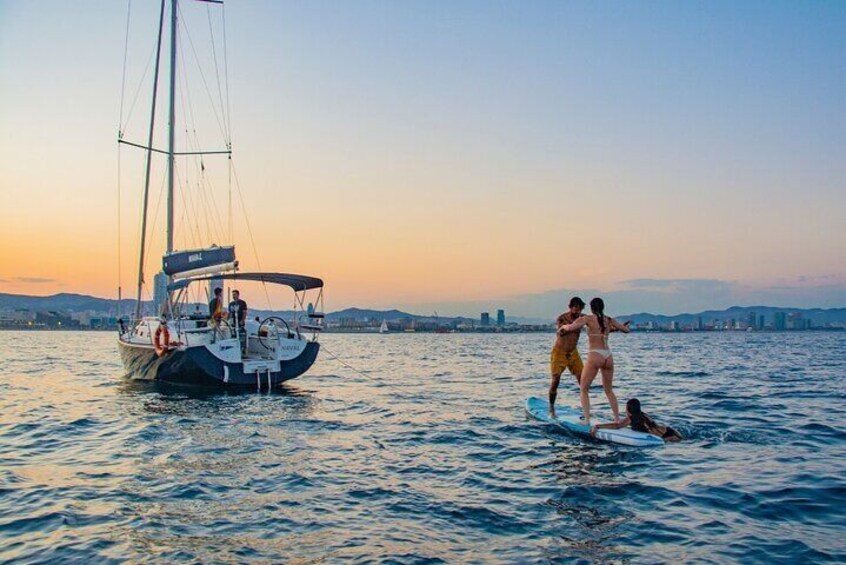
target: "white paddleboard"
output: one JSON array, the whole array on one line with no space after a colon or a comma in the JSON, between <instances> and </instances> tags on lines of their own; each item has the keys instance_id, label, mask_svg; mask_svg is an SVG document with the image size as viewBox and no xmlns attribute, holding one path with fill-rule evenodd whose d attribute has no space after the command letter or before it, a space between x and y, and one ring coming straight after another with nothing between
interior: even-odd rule
<instances>
[{"instance_id":1,"label":"white paddleboard","mask_svg":"<svg viewBox=\"0 0 846 565\"><path fill-rule=\"evenodd\" d=\"M547 400L534 397L529 397L526 402L526 410L530 416L537 420L557 426L577 435L590 437L590 427L581 420L581 411L565 406L556 406L556 419L551 418L549 414L549 404ZM594 438L598 440L625 445L640 447L663 445L664 441L656 436L646 433L634 431L628 428L620 429L598 429Z\"/></svg>"}]
</instances>

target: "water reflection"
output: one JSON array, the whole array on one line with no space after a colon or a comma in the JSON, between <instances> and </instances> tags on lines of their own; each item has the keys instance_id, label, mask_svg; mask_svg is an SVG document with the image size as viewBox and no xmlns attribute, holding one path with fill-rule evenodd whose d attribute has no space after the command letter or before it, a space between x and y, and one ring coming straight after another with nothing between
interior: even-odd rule
<instances>
[{"instance_id":1,"label":"water reflection","mask_svg":"<svg viewBox=\"0 0 846 565\"><path fill-rule=\"evenodd\" d=\"M136 457L136 471L119 486L129 503L123 507L121 522L127 525L118 529L123 542L131 544L133 553L158 547L158 555L179 558L181 550L213 560L216 550L235 555L245 544L260 556L263 547L272 554L294 543L264 540L256 533L279 527L297 528L296 519L286 517L288 493L309 487L309 473L303 459L310 450L309 426L320 425L314 415L318 402L314 390L295 384L287 384L268 392L190 387L126 379L119 384L117 403L137 419L138 428L129 445ZM171 554L167 548L181 549Z\"/></svg>"},{"instance_id":2,"label":"water reflection","mask_svg":"<svg viewBox=\"0 0 846 565\"><path fill-rule=\"evenodd\" d=\"M846 472L841 421L846 420L846 336L757 336L751 349L742 335L634 335L620 344L619 398L639 397L659 421L682 426L688 442L647 451L587 442L525 420L522 404L526 396L542 394L547 384L549 335L454 335L326 336L332 352L368 374L355 373L326 357L308 374L271 393L178 387L123 379L113 335L65 334L48 341L36 335L14 335L15 349L0 350L0 361L6 372L0 384L0 514L12 517L0 520L0 561L303 562L625 562L734 561L744 556L764 556L773 546L786 561L846 561L836 526L844 500L841 478ZM575 406L577 393L573 385L560 391L559 401ZM600 397L597 412L608 411Z\"/></svg>"},{"instance_id":3,"label":"water reflection","mask_svg":"<svg viewBox=\"0 0 846 565\"><path fill-rule=\"evenodd\" d=\"M275 387L269 392L265 390L258 392L253 389L241 387L223 388L214 386L184 385L163 382L122 377L118 386L118 391L123 394L159 394L165 397L186 398L201 400L215 400L222 397L240 397L245 396L249 397L262 396L302 396L313 395L315 391L303 387L294 382L284 383Z\"/></svg>"},{"instance_id":4,"label":"water reflection","mask_svg":"<svg viewBox=\"0 0 846 565\"><path fill-rule=\"evenodd\" d=\"M563 439L550 441L550 457L540 465L558 487L558 492L549 498L546 504L553 509L556 535L545 550L546 558L551 562L571 562L578 559L593 562L609 563L620 559L620 537L619 527L633 516L620 505L615 493L621 492L629 486L623 477L621 462L629 458L627 452L577 440L567 441Z\"/></svg>"}]
</instances>

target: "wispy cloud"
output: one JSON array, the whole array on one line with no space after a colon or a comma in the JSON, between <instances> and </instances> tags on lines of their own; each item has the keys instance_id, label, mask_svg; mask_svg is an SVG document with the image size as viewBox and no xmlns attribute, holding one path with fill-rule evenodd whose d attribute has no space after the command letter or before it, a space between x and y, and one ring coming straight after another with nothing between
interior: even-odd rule
<instances>
[{"instance_id":1,"label":"wispy cloud","mask_svg":"<svg viewBox=\"0 0 846 565\"><path fill-rule=\"evenodd\" d=\"M408 309L475 316L481 311L493 311L497 308L505 308L509 315L550 319L565 309L570 297L577 295L586 300L596 296L604 297L609 314L621 315L645 312L670 315L725 308L736 305L745 306L765 305L787 307L816 307L829 308L846 306L846 277L836 275L829 277L810 277L800 281L796 279L776 285L754 285L719 279L643 278L621 281L612 288L565 288L492 300L418 305L407 305Z\"/></svg>"},{"instance_id":2,"label":"wispy cloud","mask_svg":"<svg viewBox=\"0 0 846 565\"><path fill-rule=\"evenodd\" d=\"M729 281L714 279L654 278L639 278L621 281L619 284L625 289L646 290L672 292L719 292L731 289L736 283Z\"/></svg>"},{"instance_id":3,"label":"wispy cloud","mask_svg":"<svg viewBox=\"0 0 846 565\"><path fill-rule=\"evenodd\" d=\"M20 282L32 284L41 284L54 283L58 280L50 278L34 277L16 277L16 281Z\"/></svg>"},{"instance_id":4,"label":"wispy cloud","mask_svg":"<svg viewBox=\"0 0 846 565\"><path fill-rule=\"evenodd\" d=\"M51 278L35 277L28 277L24 276L22 277L14 277L12 280L16 282L31 284L40 284L57 283L59 280ZM4 280L2 282L8 282L10 281Z\"/></svg>"}]
</instances>

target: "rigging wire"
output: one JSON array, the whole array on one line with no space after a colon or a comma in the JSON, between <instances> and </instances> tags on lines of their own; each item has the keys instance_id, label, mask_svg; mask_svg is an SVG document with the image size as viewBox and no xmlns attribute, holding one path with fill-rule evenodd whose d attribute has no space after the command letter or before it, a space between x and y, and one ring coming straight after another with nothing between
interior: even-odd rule
<instances>
[{"instance_id":1,"label":"rigging wire","mask_svg":"<svg viewBox=\"0 0 846 565\"><path fill-rule=\"evenodd\" d=\"M130 28L131 4L131 0L128 0L127 9L125 39L121 88L120 106L119 115L119 128L118 137L122 139L123 115L127 67L128 51L128 44Z\"/></svg>"},{"instance_id":2,"label":"rigging wire","mask_svg":"<svg viewBox=\"0 0 846 565\"><path fill-rule=\"evenodd\" d=\"M126 119L121 122L120 130L125 132L133 115L133 112L137 102L146 77L148 73L156 51L156 44L154 43L149 54L144 70L136 88L133 97L132 102L126 115Z\"/></svg>"},{"instance_id":3,"label":"rigging wire","mask_svg":"<svg viewBox=\"0 0 846 565\"><path fill-rule=\"evenodd\" d=\"M121 166L122 147L118 142L117 147L117 252L117 285L118 297L116 317L121 318L122 316L121 306L122 296L122 222L121 181L122 177ZM120 140L123 136L123 111L124 107L128 52L128 44L130 28L131 4L131 0L128 0L127 9L124 52L122 74L119 119L118 137Z\"/></svg>"},{"instance_id":4,"label":"rigging wire","mask_svg":"<svg viewBox=\"0 0 846 565\"><path fill-rule=\"evenodd\" d=\"M215 103L206 79L205 74L202 69L202 65L200 61L199 56L193 42L193 40L187 27L184 22L184 18L180 18L180 25L189 41L189 44L194 55L201 78L210 101L213 114L218 124L221 133L226 139L226 133L220 117L218 113L218 108L215 107ZM224 111L221 107L220 112ZM181 8L179 8L181 16Z\"/></svg>"},{"instance_id":5,"label":"rigging wire","mask_svg":"<svg viewBox=\"0 0 846 565\"><path fill-rule=\"evenodd\" d=\"M204 169L202 156L195 156L194 164L198 171L198 178L202 178L204 182L202 188L208 187L208 196L203 190L198 190L198 202L202 202L205 206L207 228L209 237L218 237L220 242L225 241L223 224L217 203L213 196L214 191L208 178L205 174L200 174ZM193 133L196 152L203 149L196 130L196 121L187 72L187 65L184 65L183 74L179 77L183 79L184 91L183 107L187 104L187 111L182 108L187 122L190 121L190 128ZM186 124L186 135L190 144L190 134ZM200 167L196 166L197 161L201 162ZM212 222L213 218L217 223Z\"/></svg>"},{"instance_id":6,"label":"rigging wire","mask_svg":"<svg viewBox=\"0 0 846 565\"><path fill-rule=\"evenodd\" d=\"M162 175L162 180L159 191L154 214L152 218L152 225L150 230L151 236L151 245L146 248L144 259L146 265L147 260L153 246L152 244L158 241L153 239L156 233L155 227L156 228L162 197L165 191L165 187L167 180L167 175L164 171ZM173 172L177 172L176 167Z\"/></svg>"},{"instance_id":7,"label":"rigging wire","mask_svg":"<svg viewBox=\"0 0 846 565\"><path fill-rule=\"evenodd\" d=\"M258 254L254 236L241 189L237 170L233 163L232 167L235 183L245 220L254 256L255 256L257 266L260 271L263 271ZM267 302L268 308L272 310L272 305L266 283L262 280L262 284Z\"/></svg>"},{"instance_id":8,"label":"rigging wire","mask_svg":"<svg viewBox=\"0 0 846 565\"><path fill-rule=\"evenodd\" d=\"M192 227L187 218L188 210L193 208L193 202L190 202L190 185L186 174L185 188L182 187L182 182L181 177L179 184L180 190L180 194L182 201L182 215L180 224L188 224L187 233L194 238L196 244L200 238L199 235L199 222L196 223L196 233L191 229ZM181 88L179 91L180 97L180 102L182 109L182 115L187 116L185 105L184 92ZM186 127L186 150L191 150L190 140L187 133L187 125ZM184 157L187 163L188 156ZM185 237L186 243L189 238ZM185 168L187 169L187 164Z\"/></svg>"},{"instance_id":9,"label":"rigging wire","mask_svg":"<svg viewBox=\"0 0 846 565\"><path fill-rule=\"evenodd\" d=\"M180 224L188 225L185 233L188 235L183 237L186 244L190 241L189 237L192 239L196 247L200 247L199 226L196 233L190 228L192 227L187 217L189 207L193 207L193 203L190 200L190 182L187 177L184 179L185 187L183 187L183 179L176 171L177 180L177 184L179 188L179 194L181 198L183 210ZM182 234L174 233L175 237Z\"/></svg>"},{"instance_id":10,"label":"rigging wire","mask_svg":"<svg viewBox=\"0 0 846 565\"><path fill-rule=\"evenodd\" d=\"M121 212L122 208L121 203L121 157L122 151L121 144L117 144L117 287L118 293L117 314L117 318L121 319L122 281L122 253L121 255L122 241L121 235L122 231Z\"/></svg>"},{"instance_id":11,"label":"rigging wire","mask_svg":"<svg viewBox=\"0 0 846 565\"><path fill-rule=\"evenodd\" d=\"M231 109L229 87L228 60L227 47L226 22L225 15L225 4L221 5L222 29L224 60L224 77L226 104L227 134L228 142L230 146L229 149L231 150L232 137L231 132Z\"/></svg>"},{"instance_id":12,"label":"rigging wire","mask_svg":"<svg viewBox=\"0 0 846 565\"><path fill-rule=\"evenodd\" d=\"M225 112L224 107L223 96L221 86L220 75L213 30L211 18L211 9L207 4L206 8L211 44L212 56L216 78L219 100L223 117L225 133L224 135L228 135L229 130L228 117ZM228 137L226 141L228 145Z\"/></svg>"},{"instance_id":13,"label":"rigging wire","mask_svg":"<svg viewBox=\"0 0 846 565\"><path fill-rule=\"evenodd\" d=\"M180 90L180 100L186 123L185 130L185 140L187 151L200 150L199 140L196 141L196 147L192 142L189 127L195 128L193 112L193 108L190 104L190 92L188 88L187 71L183 65L183 73L179 75L184 82L184 88ZM196 214L195 223L196 237L198 241L198 247L202 247L202 237L200 227L200 217ZM192 209L196 210L200 208L201 196L198 190L198 195L196 199L190 198L190 202ZM186 190L191 197L191 186L188 181L188 177L187 172L188 168L187 164L192 156L187 155L185 156L186 170ZM202 167L202 156L193 156L195 158L191 161L197 170L196 161L199 159ZM185 221L187 214L187 208L183 212L183 221ZM209 222L208 216L206 217L207 225ZM186 101L186 92L188 93L187 102ZM193 130L196 138L196 129ZM198 179L200 174L198 170Z\"/></svg>"},{"instance_id":14,"label":"rigging wire","mask_svg":"<svg viewBox=\"0 0 846 565\"><path fill-rule=\"evenodd\" d=\"M221 7L223 45L224 65L224 79L225 85L226 107L228 145L227 149L231 152L232 148L231 121L231 109L229 87L227 43L225 9L225 3ZM231 153L228 157L228 217L229 243L234 245L233 221L232 206L232 158Z\"/></svg>"}]
</instances>

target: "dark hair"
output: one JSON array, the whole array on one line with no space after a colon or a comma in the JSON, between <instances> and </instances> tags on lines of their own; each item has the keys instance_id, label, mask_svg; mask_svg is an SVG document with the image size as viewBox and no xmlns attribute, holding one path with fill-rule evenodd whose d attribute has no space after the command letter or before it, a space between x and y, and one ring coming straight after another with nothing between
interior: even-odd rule
<instances>
[{"instance_id":1,"label":"dark hair","mask_svg":"<svg viewBox=\"0 0 846 565\"><path fill-rule=\"evenodd\" d=\"M605 334L604 307L604 302L601 298L597 297L590 300L590 305L592 313L596 316L602 333Z\"/></svg>"},{"instance_id":2,"label":"dark hair","mask_svg":"<svg viewBox=\"0 0 846 565\"><path fill-rule=\"evenodd\" d=\"M585 303L580 297L576 296L575 296L570 299L569 304L570 308L578 306L579 307L584 309Z\"/></svg>"},{"instance_id":3,"label":"dark hair","mask_svg":"<svg viewBox=\"0 0 846 565\"><path fill-rule=\"evenodd\" d=\"M234 293L238 293L240 296L240 294L239 290L235 289L232 290L233 295Z\"/></svg>"},{"instance_id":4,"label":"dark hair","mask_svg":"<svg viewBox=\"0 0 846 565\"><path fill-rule=\"evenodd\" d=\"M652 427L655 425L652 419L642 411L640 402L637 398L633 398L627 401L626 407L631 419L631 428L636 431L649 433L648 427Z\"/></svg>"},{"instance_id":5,"label":"dark hair","mask_svg":"<svg viewBox=\"0 0 846 565\"><path fill-rule=\"evenodd\" d=\"M214 293L215 295L222 294L223 291L222 288L218 287L214 289Z\"/></svg>"}]
</instances>

